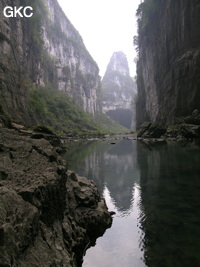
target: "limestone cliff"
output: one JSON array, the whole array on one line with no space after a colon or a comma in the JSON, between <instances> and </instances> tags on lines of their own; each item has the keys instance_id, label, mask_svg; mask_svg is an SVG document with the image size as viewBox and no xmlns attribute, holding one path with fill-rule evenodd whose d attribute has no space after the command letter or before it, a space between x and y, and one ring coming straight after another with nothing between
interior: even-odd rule
<instances>
[{"instance_id":1,"label":"limestone cliff","mask_svg":"<svg viewBox=\"0 0 200 267\"><path fill-rule=\"evenodd\" d=\"M97 97L100 81L98 73L99 71L98 67L86 49L80 35L67 18L58 4L56 0L17 0L13 2L12 0L2 0L0 3L0 90L1 110L7 114L13 119L25 124L29 124L33 123L28 100L30 87L38 90L42 87L63 91L77 104L82 107L84 111L94 115L100 108ZM27 5L32 6L34 11L31 18L20 17L14 18L6 18L3 14L4 6L18 6L16 7Z\"/></svg>"},{"instance_id":2,"label":"limestone cliff","mask_svg":"<svg viewBox=\"0 0 200 267\"><path fill-rule=\"evenodd\" d=\"M102 81L103 100L102 107L103 112L113 119L127 128L132 129L136 127L134 125L135 123L133 99L136 93L136 86L133 80L130 75L129 70L128 62L125 53L121 52L114 52L107 67L107 69Z\"/></svg>"},{"instance_id":3,"label":"limestone cliff","mask_svg":"<svg viewBox=\"0 0 200 267\"><path fill-rule=\"evenodd\" d=\"M137 13L138 17L138 35L139 58L137 69L138 81L137 79L138 91L137 114L137 126L139 127L145 121L157 121L166 124L173 124L176 117L186 116L191 114L196 109L200 109L200 51L200 32L198 31L200 24L200 1L178 0L174 1L166 0L159 1L155 0L146 0L140 5Z\"/></svg>"}]
</instances>

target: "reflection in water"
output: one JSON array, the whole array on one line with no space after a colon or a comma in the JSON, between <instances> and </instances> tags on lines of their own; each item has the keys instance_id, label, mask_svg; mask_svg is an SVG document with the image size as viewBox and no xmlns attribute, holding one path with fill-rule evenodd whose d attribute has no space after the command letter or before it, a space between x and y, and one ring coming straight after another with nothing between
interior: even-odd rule
<instances>
[{"instance_id":1,"label":"reflection in water","mask_svg":"<svg viewBox=\"0 0 200 267\"><path fill-rule=\"evenodd\" d=\"M146 266L143 261L143 254L139 242L141 238L142 232L137 225L138 224L140 195L139 184L139 171L137 165L137 141L125 140L112 145L108 142L98 142L85 145L75 144L66 155L66 158L69 163L69 168L73 169L79 174L94 180L102 194L105 198L109 209L116 212L111 229L107 230L103 237L98 239L95 247L89 249L86 254L83 265L85 267L122 267L120 266L129 267L144 267Z\"/></svg>"},{"instance_id":2,"label":"reflection in water","mask_svg":"<svg viewBox=\"0 0 200 267\"><path fill-rule=\"evenodd\" d=\"M106 186L110 193L111 198L112 198L116 208L120 211L128 212L131 207L131 203L133 195L133 190L134 184L139 182L139 172L137 166L137 155L136 142L129 140L125 140L112 145L108 142L101 142L101 141L89 143L83 146L79 144L75 144L66 155L66 158L69 164L69 168L74 169L77 173L95 181L98 187L99 191L103 194ZM81 153L83 149L85 153Z\"/></svg>"},{"instance_id":3,"label":"reflection in water","mask_svg":"<svg viewBox=\"0 0 200 267\"><path fill-rule=\"evenodd\" d=\"M140 220L145 235L143 241L143 245L145 253L145 257L147 266L179 267L200 266L200 257L199 253L200 243L200 199L199 195L200 187L200 148L191 143L184 146L177 144L171 144L162 146L152 147L148 149L139 143L138 146L138 162L140 166L141 174L140 180L141 190L141 210L143 210Z\"/></svg>"},{"instance_id":4,"label":"reflection in water","mask_svg":"<svg viewBox=\"0 0 200 267\"><path fill-rule=\"evenodd\" d=\"M190 266L195 267L200 266L200 257L199 253L200 241L200 199L199 195L200 185L200 150L199 146L192 144L183 145L179 144L163 144L151 146L146 146L142 143L136 141L124 140L112 145L107 142L98 142L79 144L74 144L70 151L66 154L66 158L69 163L69 168L74 170L79 174L94 180L102 194L106 199L109 209L116 211L111 229L107 230L103 237L98 239L95 247L89 249L84 260L83 267L122 267L186 267Z\"/></svg>"}]
</instances>

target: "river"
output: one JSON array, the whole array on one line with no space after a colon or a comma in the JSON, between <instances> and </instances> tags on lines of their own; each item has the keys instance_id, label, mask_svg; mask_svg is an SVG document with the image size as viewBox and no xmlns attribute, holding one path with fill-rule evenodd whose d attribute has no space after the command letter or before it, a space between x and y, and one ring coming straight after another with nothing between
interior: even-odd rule
<instances>
[{"instance_id":1,"label":"river","mask_svg":"<svg viewBox=\"0 0 200 267\"><path fill-rule=\"evenodd\" d=\"M68 163L68 168L73 170L80 175L85 176L94 181L101 193L105 198L110 211L115 211L112 227L106 231L103 237L98 238L95 246L88 249L84 258L83 267L159 267L195 267L200 266L200 145L196 143L159 143L152 145L132 140L124 140L118 141L114 144L108 141L78 142L68 144L70 149L64 157Z\"/></svg>"}]
</instances>

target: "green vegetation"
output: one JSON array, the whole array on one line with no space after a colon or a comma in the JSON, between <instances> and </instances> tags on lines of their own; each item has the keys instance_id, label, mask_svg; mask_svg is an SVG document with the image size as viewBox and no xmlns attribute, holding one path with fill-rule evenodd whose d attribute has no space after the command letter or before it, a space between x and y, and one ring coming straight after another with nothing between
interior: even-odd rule
<instances>
[{"instance_id":1,"label":"green vegetation","mask_svg":"<svg viewBox=\"0 0 200 267\"><path fill-rule=\"evenodd\" d=\"M33 88L29 92L29 103L32 114L36 114L40 119L43 124L56 132L60 135L72 134L73 135L95 134L96 135L106 133L123 133L128 131L126 128L122 127L102 114L98 114L95 118L85 112L70 99L66 95L65 93L56 90L41 88L37 89Z\"/></svg>"},{"instance_id":2,"label":"green vegetation","mask_svg":"<svg viewBox=\"0 0 200 267\"><path fill-rule=\"evenodd\" d=\"M48 13L45 1L43 0L24 0L26 6L30 6L32 7L34 11L34 15L27 20L27 29L29 33L30 37L30 44L31 48L35 53L36 54L40 55L43 49L44 41L43 43L42 31L42 27L44 18L46 17Z\"/></svg>"},{"instance_id":3,"label":"green vegetation","mask_svg":"<svg viewBox=\"0 0 200 267\"><path fill-rule=\"evenodd\" d=\"M105 133L128 133L129 131L130 130L126 128L119 124L115 121L109 118L105 115L101 113L97 115L96 115L95 119L99 126L102 132L103 131Z\"/></svg>"},{"instance_id":4,"label":"green vegetation","mask_svg":"<svg viewBox=\"0 0 200 267\"><path fill-rule=\"evenodd\" d=\"M139 35L147 36L148 34L149 28L150 26L153 22L154 20L156 23L156 19L155 14L158 8L159 3L160 5L160 0L144 0L139 6L136 14L138 18L138 31ZM136 37L135 39L135 43L137 43Z\"/></svg>"}]
</instances>

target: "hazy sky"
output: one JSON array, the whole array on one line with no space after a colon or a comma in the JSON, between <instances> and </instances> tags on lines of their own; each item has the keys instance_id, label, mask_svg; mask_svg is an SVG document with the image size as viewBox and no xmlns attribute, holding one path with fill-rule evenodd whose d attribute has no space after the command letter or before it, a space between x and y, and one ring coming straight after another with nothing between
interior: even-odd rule
<instances>
[{"instance_id":1,"label":"hazy sky","mask_svg":"<svg viewBox=\"0 0 200 267\"><path fill-rule=\"evenodd\" d=\"M74 26L79 32L82 37L87 49L97 63L100 69L100 75L103 76L106 70L107 65L114 51L122 51L127 55L130 71L132 76L135 76L135 65L133 61L136 56L135 50L133 46L133 37L137 32L135 13L140 2L140 0L58 0L64 12Z\"/></svg>"}]
</instances>

